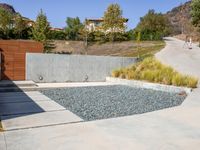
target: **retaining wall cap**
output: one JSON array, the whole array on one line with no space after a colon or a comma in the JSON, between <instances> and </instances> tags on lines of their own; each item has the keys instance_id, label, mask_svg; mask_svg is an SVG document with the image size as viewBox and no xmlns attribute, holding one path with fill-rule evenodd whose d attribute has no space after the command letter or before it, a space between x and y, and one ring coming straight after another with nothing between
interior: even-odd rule
<instances>
[{"instance_id":1,"label":"retaining wall cap","mask_svg":"<svg viewBox=\"0 0 200 150\"><path fill-rule=\"evenodd\" d=\"M120 78L106 77L106 81L109 82L113 82L126 85L132 86L140 88L143 88L156 90L168 92L180 93L185 92L186 94L190 94L192 92L192 88L183 87L179 87L170 85L165 85L156 83L152 83L143 81L133 80L122 79Z\"/></svg>"}]
</instances>

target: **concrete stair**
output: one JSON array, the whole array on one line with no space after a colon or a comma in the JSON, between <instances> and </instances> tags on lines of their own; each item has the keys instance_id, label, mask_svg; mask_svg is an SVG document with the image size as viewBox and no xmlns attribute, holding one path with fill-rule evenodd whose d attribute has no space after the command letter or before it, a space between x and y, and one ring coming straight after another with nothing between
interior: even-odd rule
<instances>
[{"instance_id":1,"label":"concrete stair","mask_svg":"<svg viewBox=\"0 0 200 150\"><path fill-rule=\"evenodd\" d=\"M2 80L4 81L0 81L0 92L13 92L28 91L32 91L38 86L34 83L36 82L30 81L12 81Z\"/></svg>"}]
</instances>

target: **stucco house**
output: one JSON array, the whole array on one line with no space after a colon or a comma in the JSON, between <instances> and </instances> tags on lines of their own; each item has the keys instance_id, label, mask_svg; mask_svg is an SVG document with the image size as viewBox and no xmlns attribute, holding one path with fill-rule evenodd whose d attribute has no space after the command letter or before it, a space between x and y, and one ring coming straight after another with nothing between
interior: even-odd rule
<instances>
[{"instance_id":1,"label":"stucco house","mask_svg":"<svg viewBox=\"0 0 200 150\"><path fill-rule=\"evenodd\" d=\"M109 30L107 30L105 31L102 26L104 21L104 20L103 18L89 19L86 18L85 21L85 28L90 32L99 31L107 33L111 31ZM125 30L120 28L117 28L116 27L115 32L125 32ZM128 19L125 18L124 21L124 26L126 27L127 25Z\"/></svg>"}]
</instances>

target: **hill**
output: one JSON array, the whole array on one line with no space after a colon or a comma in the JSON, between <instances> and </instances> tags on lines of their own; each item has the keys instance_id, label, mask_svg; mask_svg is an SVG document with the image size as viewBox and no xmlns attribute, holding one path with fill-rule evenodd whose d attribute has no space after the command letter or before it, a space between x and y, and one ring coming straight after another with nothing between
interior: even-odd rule
<instances>
[{"instance_id":1,"label":"hill","mask_svg":"<svg viewBox=\"0 0 200 150\"><path fill-rule=\"evenodd\" d=\"M10 5L5 3L0 3L0 8L6 9L8 11L13 14L16 14L16 12L13 6Z\"/></svg>"},{"instance_id":2,"label":"hill","mask_svg":"<svg viewBox=\"0 0 200 150\"><path fill-rule=\"evenodd\" d=\"M190 14L191 10L191 1L189 1L176 7L169 11L165 14L169 20L172 26L173 34L174 35L179 35L179 36L178 37L182 38L185 37L183 35L192 35L195 40L198 38L198 35L195 27L191 24L191 20L192 18ZM184 34L182 35L181 37L180 34Z\"/></svg>"}]
</instances>

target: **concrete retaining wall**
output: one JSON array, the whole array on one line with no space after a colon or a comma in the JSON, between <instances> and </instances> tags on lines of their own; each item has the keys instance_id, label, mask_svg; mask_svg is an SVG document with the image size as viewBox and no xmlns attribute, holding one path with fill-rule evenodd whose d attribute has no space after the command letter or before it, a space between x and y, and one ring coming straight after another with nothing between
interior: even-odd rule
<instances>
[{"instance_id":1,"label":"concrete retaining wall","mask_svg":"<svg viewBox=\"0 0 200 150\"><path fill-rule=\"evenodd\" d=\"M112 70L127 66L136 62L138 60L135 58L113 57L107 56L96 56L74 55L70 55L48 54L43 54L27 53L26 56L26 79L28 80L32 80L36 82L72 82L95 81L104 81L106 80L106 76L110 75Z\"/></svg>"}]
</instances>

